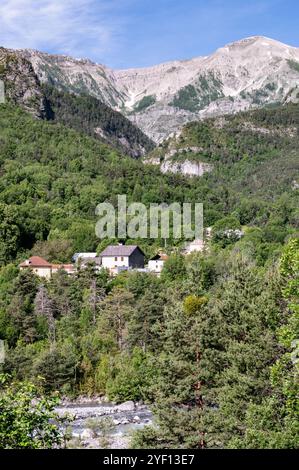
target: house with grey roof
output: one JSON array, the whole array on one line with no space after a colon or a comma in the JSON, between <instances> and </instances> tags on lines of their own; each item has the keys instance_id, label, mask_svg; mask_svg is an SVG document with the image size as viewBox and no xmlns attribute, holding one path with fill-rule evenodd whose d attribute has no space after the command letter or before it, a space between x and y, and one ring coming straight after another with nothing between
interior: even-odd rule
<instances>
[{"instance_id":1,"label":"house with grey roof","mask_svg":"<svg viewBox=\"0 0 299 470\"><path fill-rule=\"evenodd\" d=\"M111 273L116 274L124 270L135 269L144 269L144 264L145 254L138 246L134 245L118 245L116 246L108 246L100 255L102 262L102 268L108 269Z\"/></svg>"}]
</instances>

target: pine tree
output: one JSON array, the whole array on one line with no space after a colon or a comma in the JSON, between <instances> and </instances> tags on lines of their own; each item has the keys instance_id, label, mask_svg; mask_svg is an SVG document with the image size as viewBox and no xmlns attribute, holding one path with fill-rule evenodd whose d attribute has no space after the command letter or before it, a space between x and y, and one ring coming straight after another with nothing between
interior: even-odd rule
<instances>
[{"instance_id":1,"label":"pine tree","mask_svg":"<svg viewBox=\"0 0 299 470\"><path fill-rule=\"evenodd\" d=\"M113 288L111 293L106 297L100 306L101 313L99 319L99 328L108 335L112 333L119 351L123 351L127 346L127 323L132 312L132 307L133 295L129 292L122 288Z\"/></svg>"},{"instance_id":2,"label":"pine tree","mask_svg":"<svg viewBox=\"0 0 299 470\"><path fill-rule=\"evenodd\" d=\"M169 301L164 313L164 318L160 326L160 340L163 345L163 351L155 360L157 376L150 392L150 397L155 404L153 408L157 419L158 428L147 429L138 436L137 442L141 447L184 448L223 448L229 446L233 438L245 434L246 411L250 402L260 403L269 386L269 364L274 362L277 352L274 333L280 314L277 298L279 284L275 273L263 274L252 264L234 252L226 267L227 274L217 284L210 299L203 297L204 301L192 302L192 309L188 303L180 300L175 303Z\"/></svg>"},{"instance_id":3,"label":"pine tree","mask_svg":"<svg viewBox=\"0 0 299 470\"><path fill-rule=\"evenodd\" d=\"M202 358L201 353L201 339L202 321L205 315L204 308L199 310L194 316L186 314L181 303L173 299L166 307L163 320L158 327L160 339L163 349L159 356L155 357L154 362L156 373L148 394L154 404L153 409L158 426L154 428L147 428L140 432L135 439L135 446L149 448L206 448L206 435L203 423L205 386L201 379Z\"/></svg>"},{"instance_id":4,"label":"pine tree","mask_svg":"<svg viewBox=\"0 0 299 470\"><path fill-rule=\"evenodd\" d=\"M45 319L47 323L48 331L48 337L50 342L52 346L55 345L56 339L56 331L54 314L55 312L55 306L53 300L49 296L46 288L44 285L40 285L37 292L34 303L34 309L36 317L41 317Z\"/></svg>"},{"instance_id":5,"label":"pine tree","mask_svg":"<svg viewBox=\"0 0 299 470\"><path fill-rule=\"evenodd\" d=\"M286 248L280 263L280 269L282 288L282 299L285 303L282 319L284 324L277 329L277 336L281 346L279 353L279 358L269 370L270 374L269 393L260 404L251 404L248 408L246 415L246 430L244 436L234 439L231 444L232 447L259 448L280 448L290 449L299 447L299 370L298 349L299 327L299 240L295 239L290 241Z\"/></svg>"},{"instance_id":6,"label":"pine tree","mask_svg":"<svg viewBox=\"0 0 299 470\"><path fill-rule=\"evenodd\" d=\"M158 288L154 289L155 288L147 291L142 297L138 299L135 307L134 308L128 324L128 328L129 342L132 349L136 346L141 347L144 352L157 350L160 344L158 335L155 331L155 326L158 321L162 319L165 302L165 298Z\"/></svg>"},{"instance_id":7,"label":"pine tree","mask_svg":"<svg viewBox=\"0 0 299 470\"><path fill-rule=\"evenodd\" d=\"M244 435L246 428L246 411L250 403L260 403L269 390L269 364L273 363L278 352L274 331L280 320L279 297L279 283L276 272L265 275L258 271L254 265L233 252L234 258L227 267L227 274L217 287L208 305L208 319L203 334L204 340L203 345L204 349L205 363L203 379L208 389L206 413L204 419L209 438L209 446L222 448L230 446L230 442L236 437Z\"/></svg>"},{"instance_id":8,"label":"pine tree","mask_svg":"<svg viewBox=\"0 0 299 470\"><path fill-rule=\"evenodd\" d=\"M36 323L36 318L34 314L34 300L36 295L38 282L37 278L29 271L24 271L19 274L12 287L12 297L8 312L11 318L12 326L15 332L15 339L23 339L25 343L31 343L37 338Z\"/></svg>"}]
</instances>

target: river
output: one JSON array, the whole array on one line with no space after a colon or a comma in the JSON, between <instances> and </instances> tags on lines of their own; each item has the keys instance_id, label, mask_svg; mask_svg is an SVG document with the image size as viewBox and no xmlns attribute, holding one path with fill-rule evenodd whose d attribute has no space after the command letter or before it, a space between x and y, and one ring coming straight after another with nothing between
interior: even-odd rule
<instances>
[{"instance_id":1,"label":"river","mask_svg":"<svg viewBox=\"0 0 299 470\"><path fill-rule=\"evenodd\" d=\"M105 448L118 449L128 448L130 444L130 437L132 432L136 430L141 429L145 426L152 424L152 414L148 407L144 405L135 403L131 401L118 405L98 400L82 400L79 402L65 402L55 409L60 416L69 416L73 419L70 425L72 435L72 439L68 446L74 448L80 447L87 448L103 448L103 442L102 431L98 432L90 423L109 422L109 428L106 432L105 442Z\"/></svg>"}]
</instances>

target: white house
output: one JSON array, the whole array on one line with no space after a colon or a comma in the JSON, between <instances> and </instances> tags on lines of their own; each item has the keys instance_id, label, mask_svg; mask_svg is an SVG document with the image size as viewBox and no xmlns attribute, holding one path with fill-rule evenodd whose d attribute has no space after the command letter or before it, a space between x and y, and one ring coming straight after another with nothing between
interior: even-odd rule
<instances>
[{"instance_id":1,"label":"white house","mask_svg":"<svg viewBox=\"0 0 299 470\"><path fill-rule=\"evenodd\" d=\"M130 245L119 245L117 246L108 246L100 255L102 262L102 268L108 269L111 273L116 274L124 270L133 269L140 269L144 268L144 260L145 256L142 250L138 246Z\"/></svg>"},{"instance_id":2,"label":"white house","mask_svg":"<svg viewBox=\"0 0 299 470\"><path fill-rule=\"evenodd\" d=\"M162 253L158 254L149 261L148 266L148 271L154 273L158 275L160 275L163 269L165 263L168 259L169 258L166 254Z\"/></svg>"}]
</instances>

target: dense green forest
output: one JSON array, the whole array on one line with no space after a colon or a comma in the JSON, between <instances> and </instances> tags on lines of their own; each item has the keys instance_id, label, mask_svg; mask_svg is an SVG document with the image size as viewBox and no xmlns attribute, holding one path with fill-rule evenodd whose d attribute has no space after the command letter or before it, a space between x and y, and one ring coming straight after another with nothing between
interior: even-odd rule
<instances>
[{"instance_id":1,"label":"dense green forest","mask_svg":"<svg viewBox=\"0 0 299 470\"><path fill-rule=\"evenodd\" d=\"M277 140L275 152L267 149L268 136L248 132L240 135L251 144L253 157L238 150L239 158L236 162L227 158L217 164L213 172L200 178L186 178L180 175L162 175L157 168L123 156L112 148L94 139L56 123L50 123L33 119L23 111L7 104L0 109L0 162L1 166L0 197L3 229L1 238L0 257L2 264L26 257L37 242L64 241L62 253L57 252L52 261L62 262L69 261L71 252L95 250L100 241L95 238L95 209L98 204L105 201L115 204L117 194L126 194L129 202L143 202L147 207L150 203L193 202L203 202L205 207L205 226L233 228L231 224L248 227L248 237L257 237L266 246L260 250L260 244L253 243L252 247L262 263L267 259L268 251L280 250L287 236L296 232L298 228L298 193L296 178L298 171L298 136L291 139L282 138ZM151 255L161 241L145 240L139 241L147 254ZM235 142L230 135L223 135L223 155L229 143L234 147ZM296 114L298 107L289 107L290 120ZM202 124L204 134L206 125Z\"/></svg>"},{"instance_id":2,"label":"dense green forest","mask_svg":"<svg viewBox=\"0 0 299 470\"><path fill-rule=\"evenodd\" d=\"M220 128L214 120L188 125L182 135L181 146L205 147L207 160L215 165L214 171L199 178L186 178L180 175L162 175L158 168L122 155L119 151L78 130L77 125L69 116L61 120L74 130L56 122L38 121L19 108L8 104L0 107L0 337L6 341L7 355L1 370L17 383L31 382L48 396L57 393L70 396L102 394L117 402L142 399L152 405L157 425L146 428L134 437L133 446L149 448L296 448L299 442L298 415L298 362L297 357L299 281L299 242L298 105L238 115L227 119L227 124ZM95 237L95 206L104 201L116 203L117 194L127 194L128 201L149 203L204 202L205 227L214 227L206 253L183 257L179 251L182 241L168 240L169 259L160 278L144 273L125 273L111 279L106 272L97 273L92 265L71 277L62 271L54 275L50 281L42 281L29 272L19 272L17 264L31 254L39 254L50 261L67 262L75 252L100 249L103 243ZM138 243L149 257L164 245L164 240L126 240L126 243ZM227 236L226 229L242 229L244 236L240 239ZM169 142L153 151L162 158ZM256 129L276 128L276 135ZM0 434L5 432L5 422L0 420ZM0 405L4 410L8 399L1 398ZM18 392L28 397L27 387ZM4 438L0 447L11 446ZM14 394L8 389L7 397Z\"/></svg>"},{"instance_id":3,"label":"dense green forest","mask_svg":"<svg viewBox=\"0 0 299 470\"><path fill-rule=\"evenodd\" d=\"M133 157L139 157L150 151L154 148L154 143L137 127L121 114L113 110L106 105L95 98L83 95L78 96L59 91L49 85L44 85L42 88L44 95L50 107L51 112L47 119L52 119L78 131L107 142L117 148L124 153Z\"/></svg>"}]
</instances>

